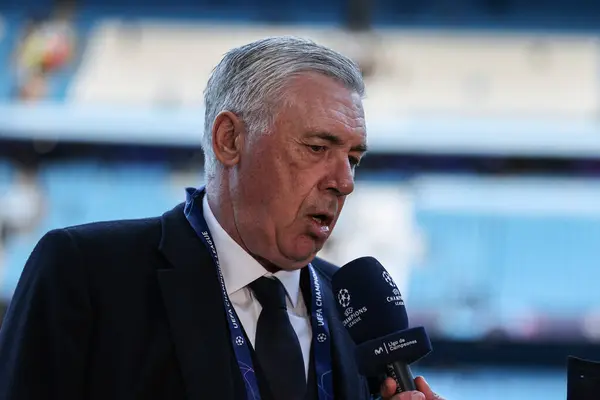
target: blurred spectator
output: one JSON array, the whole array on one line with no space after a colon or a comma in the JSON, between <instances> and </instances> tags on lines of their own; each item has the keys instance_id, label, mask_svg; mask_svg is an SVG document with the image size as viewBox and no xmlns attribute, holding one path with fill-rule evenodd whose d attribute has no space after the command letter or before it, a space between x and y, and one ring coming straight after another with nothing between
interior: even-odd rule
<instances>
[{"instance_id":1,"label":"blurred spectator","mask_svg":"<svg viewBox=\"0 0 600 400\"><path fill-rule=\"evenodd\" d=\"M26 27L20 44L17 50L16 64L17 74L17 96L20 100L33 101L45 98L48 94L47 87L48 78L63 68L71 62L75 46L75 36L67 14L63 13L49 19L32 19Z\"/></svg>"},{"instance_id":2,"label":"blurred spectator","mask_svg":"<svg viewBox=\"0 0 600 400\"><path fill-rule=\"evenodd\" d=\"M33 170L25 168L17 171L14 181L5 192L0 192L0 281L4 278L5 270L5 257L4 250L7 246L8 242L18 236L29 233L38 227L44 215L44 197L37 182L37 173ZM0 301L0 325L7 305Z\"/></svg>"},{"instance_id":3,"label":"blurred spectator","mask_svg":"<svg viewBox=\"0 0 600 400\"><path fill-rule=\"evenodd\" d=\"M4 257L3 250L7 245L10 240L19 235L27 234L37 228L44 215L44 197L37 182L37 175L34 171L23 169L17 172L14 182L4 193L0 193L0 280L4 275ZM0 306L0 320L2 316L2 311Z\"/></svg>"},{"instance_id":4,"label":"blurred spectator","mask_svg":"<svg viewBox=\"0 0 600 400\"><path fill-rule=\"evenodd\" d=\"M29 232L36 228L44 214L43 202L44 198L37 181L37 176L35 172L23 169L18 171L14 182L9 188L6 194L0 198L0 220L5 227L8 236L15 234L24 234Z\"/></svg>"}]
</instances>

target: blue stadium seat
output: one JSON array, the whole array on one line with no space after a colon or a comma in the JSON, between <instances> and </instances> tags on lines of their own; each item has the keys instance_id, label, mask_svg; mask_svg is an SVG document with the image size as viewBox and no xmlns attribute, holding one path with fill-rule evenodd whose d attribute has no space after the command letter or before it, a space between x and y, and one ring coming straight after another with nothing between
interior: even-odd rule
<instances>
[{"instance_id":1,"label":"blue stadium seat","mask_svg":"<svg viewBox=\"0 0 600 400\"><path fill-rule=\"evenodd\" d=\"M497 275L497 294L509 304L512 298L536 308L557 315L576 315L587 310L597 309L600 305L600 298L597 294L597 286L600 281L600 269L597 262L600 246L600 218L581 217L509 218L505 221L505 243L504 260Z\"/></svg>"},{"instance_id":2,"label":"blue stadium seat","mask_svg":"<svg viewBox=\"0 0 600 400\"><path fill-rule=\"evenodd\" d=\"M600 280L600 268L596 267L600 246L600 207L595 206L600 192L598 185L590 182L571 182L568 188L558 180L502 180L455 179L424 186L417 190L422 199L434 199L435 206L431 206L431 200L417 202L417 222L426 239L427 255L423 263L413 266L409 283L411 310L416 313L435 312L447 332L460 338L481 334L486 318L479 317L476 324L470 320L477 316L478 311L485 310L487 318L502 323L523 313L532 313L554 318L581 318L587 313L600 308L600 299L597 295L597 284ZM508 207L487 207L486 203L498 199ZM545 207L528 207L532 204L551 205L543 211Z\"/></svg>"},{"instance_id":3,"label":"blue stadium seat","mask_svg":"<svg viewBox=\"0 0 600 400\"><path fill-rule=\"evenodd\" d=\"M29 15L42 16L46 16L50 14L54 8L55 4L53 0L0 0L0 10L4 11L13 12L21 12L26 11Z\"/></svg>"},{"instance_id":4,"label":"blue stadium seat","mask_svg":"<svg viewBox=\"0 0 600 400\"><path fill-rule=\"evenodd\" d=\"M82 0L81 7L85 15L108 16L118 16L122 18L153 17L187 19L194 18L202 20L225 22L260 22L264 21L279 22L339 24L344 18L345 12L344 8L345 2L341 0L336 0L325 2L314 0L285 0L281 1L271 0L224 0L220 1L210 0L177 0L172 2L160 4L156 3L152 4L138 0Z\"/></svg>"}]
</instances>

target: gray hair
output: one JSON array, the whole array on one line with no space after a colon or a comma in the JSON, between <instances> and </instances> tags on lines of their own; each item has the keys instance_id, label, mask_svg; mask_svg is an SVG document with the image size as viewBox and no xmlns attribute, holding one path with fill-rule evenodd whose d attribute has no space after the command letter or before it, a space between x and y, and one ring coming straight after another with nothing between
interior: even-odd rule
<instances>
[{"instance_id":1,"label":"gray hair","mask_svg":"<svg viewBox=\"0 0 600 400\"><path fill-rule=\"evenodd\" d=\"M249 132L255 133L267 131L273 123L274 115L273 107L286 101L283 97L283 88L290 78L306 72L315 72L331 77L363 97L365 90L361 71L356 63L344 55L306 39L284 36L267 38L230 50L212 72L204 92L205 112L204 132L202 140L205 162L205 180L214 177L217 165L212 143L212 134L213 124L218 114L226 110L234 113L242 118Z\"/></svg>"}]
</instances>

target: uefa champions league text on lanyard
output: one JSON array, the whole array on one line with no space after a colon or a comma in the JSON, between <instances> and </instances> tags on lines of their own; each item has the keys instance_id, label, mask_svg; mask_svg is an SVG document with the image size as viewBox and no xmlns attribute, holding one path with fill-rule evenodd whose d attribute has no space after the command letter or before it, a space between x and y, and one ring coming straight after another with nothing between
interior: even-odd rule
<instances>
[{"instance_id":1,"label":"uefa champions league text on lanyard","mask_svg":"<svg viewBox=\"0 0 600 400\"><path fill-rule=\"evenodd\" d=\"M244 379L247 396L247 400L261 400L250 351L239 320L227 294L216 250L206 223L204 219L201 200L204 193L204 187L197 189L187 188L186 193L185 215L192 227L208 249L212 257L219 278L222 294L224 307L230 330L230 337L240 371ZM327 321L324 317L320 283L319 279L313 267L308 264L311 287L311 307L312 343L314 354L319 400L328 400L333 399L332 366L330 347L330 335Z\"/></svg>"}]
</instances>

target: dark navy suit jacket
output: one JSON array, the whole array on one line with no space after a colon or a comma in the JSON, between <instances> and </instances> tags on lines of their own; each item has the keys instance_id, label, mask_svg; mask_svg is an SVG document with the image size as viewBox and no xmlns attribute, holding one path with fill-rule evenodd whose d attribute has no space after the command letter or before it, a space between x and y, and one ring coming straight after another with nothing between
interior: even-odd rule
<instances>
[{"instance_id":1,"label":"dark navy suit jacket","mask_svg":"<svg viewBox=\"0 0 600 400\"><path fill-rule=\"evenodd\" d=\"M0 400L22 400L50 399L63 400L99 399L121 400L245 399L244 387L231 347L218 279L210 255L183 215L183 204L159 217L148 219L97 223L52 231L45 235L36 246L25 267L0 333ZM323 293L331 329L334 388L336 399L361 400L370 398L366 383L358 374L354 359L354 345L336 315L330 280L337 267L316 258L313 264L322 279Z\"/></svg>"}]
</instances>

